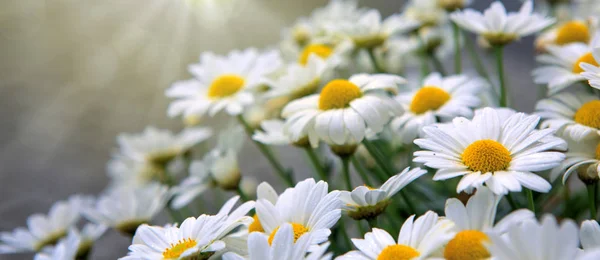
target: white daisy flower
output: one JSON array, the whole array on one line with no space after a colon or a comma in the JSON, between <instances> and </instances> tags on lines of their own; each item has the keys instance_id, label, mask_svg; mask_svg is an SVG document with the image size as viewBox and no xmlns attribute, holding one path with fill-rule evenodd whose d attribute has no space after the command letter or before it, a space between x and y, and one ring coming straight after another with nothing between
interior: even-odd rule
<instances>
[{"instance_id":1,"label":"white daisy flower","mask_svg":"<svg viewBox=\"0 0 600 260\"><path fill-rule=\"evenodd\" d=\"M414 162L424 163L428 167L438 169L433 179L437 181L456 177L463 176L457 187L457 192L465 191L469 192L485 184L496 194L503 194L521 191L522 186L538 192L548 192L551 188L550 182L531 172L547 170L558 166L565 157L563 153L550 151L565 144L560 138L544 139L555 133L554 129L535 130L539 120L539 116L520 113L514 114L505 120L501 120L498 110L490 108L486 108L474 116L473 120L459 117L454 119L452 124L437 126L429 126L424 128L425 138L415 140L415 144L426 150L415 152Z\"/></svg>"},{"instance_id":2,"label":"white daisy flower","mask_svg":"<svg viewBox=\"0 0 600 260\"><path fill-rule=\"evenodd\" d=\"M298 63L293 63L288 65L284 73L278 78L272 82L270 82L271 89L265 93L266 97L271 98L275 97L288 96L292 99L300 98L315 93L319 89L321 81L326 71L327 65L323 59L331 55L331 51L330 47L313 45L306 48L310 48L306 58L302 58Z\"/></svg>"},{"instance_id":3,"label":"white daisy flower","mask_svg":"<svg viewBox=\"0 0 600 260\"><path fill-rule=\"evenodd\" d=\"M337 258L340 260L355 260L362 259L366 260L370 259L375 260L389 260L398 259L398 256L403 256L399 259L409 259L413 260L430 259L454 236L451 230L453 223L447 220L440 220L437 214L431 211L429 211L422 216L414 220L414 215L410 216L403 224L396 242L391 235L382 229L373 228L372 232L365 233L364 239L352 239L353 243L358 250L349 252Z\"/></svg>"},{"instance_id":4,"label":"white daisy flower","mask_svg":"<svg viewBox=\"0 0 600 260\"><path fill-rule=\"evenodd\" d=\"M543 32L536 38L535 45L539 50L546 51L547 45L555 45L562 46L573 43L577 43L588 44L592 38L593 33L596 29L590 20L586 20L572 19L574 20L569 20L558 23Z\"/></svg>"},{"instance_id":5,"label":"white daisy flower","mask_svg":"<svg viewBox=\"0 0 600 260\"><path fill-rule=\"evenodd\" d=\"M582 222L580 231L579 235L582 247L584 251L600 249L600 226L596 220L586 220Z\"/></svg>"},{"instance_id":6,"label":"white daisy flower","mask_svg":"<svg viewBox=\"0 0 600 260\"><path fill-rule=\"evenodd\" d=\"M288 145L293 143L289 134L284 131L285 126L285 122L281 120L266 120L261 123L261 127L255 131L252 138L256 141L269 145ZM300 141L300 143L306 143L301 141Z\"/></svg>"},{"instance_id":7,"label":"white daisy flower","mask_svg":"<svg viewBox=\"0 0 600 260\"><path fill-rule=\"evenodd\" d=\"M120 187L142 187L156 179L160 179L164 171L155 166L141 162L125 157L118 155L114 155L107 164L107 174L110 179L109 189Z\"/></svg>"},{"instance_id":8,"label":"white daisy flower","mask_svg":"<svg viewBox=\"0 0 600 260\"><path fill-rule=\"evenodd\" d=\"M86 206L89 202L89 198L78 195L74 195L65 201L59 201L52 205L47 215L41 214L36 214L32 215L27 218L27 228L20 227L11 232L0 232L0 254L4 254L24 252L38 252L47 246L56 244L59 240L67 235L69 229L75 225L80 219L81 208Z\"/></svg>"},{"instance_id":9,"label":"white daisy flower","mask_svg":"<svg viewBox=\"0 0 600 260\"><path fill-rule=\"evenodd\" d=\"M550 25L554 23L554 18L549 18L533 12L533 5L532 1L528 1L523 4L519 12L507 12L501 1L494 1L491 6L482 13L473 9L467 9L463 11L457 11L451 14L450 18L461 27L464 29L483 36L490 44L500 46L510 43L520 38L540 31Z\"/></svg>"},{"instance_id":10,"label":"white daisy flower","mask_svg":"<svg viewBox=\"0 0 600 260\"><path fill-rule=\"evenodd\" d=\"M598 45L594 45L592 52L592 57L588 57L588 60L583 60L580 65L583 72L581 74L588 82L591 87L596 89L600 89L600 66L597 61L600 60L600 49Z\"/></svg>"},{"instance_id":11,"label":"white daisy flower","mask_svg":"<svg viewBox=\"0 0 600 260\"><path fill-rule=\"evenodd\" d=\"M487 244L488 248L494 259L503 260L562 260L566 259L583 260L592 260L595 255L585 253L581 254L579 247L578 228L574 222L570 220L563 220L560 226L552 215L547 215L542 218L541 224L534 220L525 221L519 224L511 225L505 235L489 233L491 243Z\"/></svg>"},{"instance_id":12,"label":"white daisy flower","mask_svg":"<svg viewBox=\"0 0 600 260\"><path fill-rule=\"evenodd\" d=\"M366 186L360 186L351 191L340 191L340 199L344 204L344 210L348 211L348 215L353 218L358 220L365 219L373 219L383 212L389 204L392 196L393 196L403 188L414 180L427 173L427 171L419 168L415 168L409 171L409 166L400 173L391 177L379 188L374 188Z\"/></svg>"},{"instance_id":13,"label":"white daisy flower","mask_svg":"<svg viewBox=\"0 0 600 260\"><path fill-rule=\"evenodd\" d=\"M191 149L195 145L211 137L212 131L207 128L187 128L177 135L168 130L164 130L149 126L142 133L136 134L129 134L125 133L121 134L116 138L119 146L119 156L123 156L139 162L144 162L155 165L165 165L176 157L182 155Z\"/></svg>"},{"instance_id":14,"label":"white daisy flower","mask_svg":"<svg viewBox=\"0 0 600 260\"><path fill-rule=\"evenodd\" d=\"M248 257L243 257L237 254L232 253L228 253L223 256L223 260L243 260L245 259L252 260L327 260L331 259L332 254L324 254L330 242L321 245L311 247L311 241L312 235L310 232L303 236L295 240L295 234L292 225L284 223L280 229L274 237L270 244L267 236L259 233L253 233L249 235L248 244L248 249L249 253ZM310 246L311 253L307 255Z\"/></svg>"},{"instance_id":15,"label":"white daisy flower","mask_svg":"<svg viewBox=\"0 0 600 260\"><path fill-rule=\"evenodd\" d=\"M386 95L385 91L395 92L398 84L404 83L404 79L397 76L382 74L369 75L365 74L353 75L349 80L339 79L331 81L324 87L320 94L311 95L294 101L288 104L281 113L286 120L286 129L295 142L307 136L312 146L317 148L319 139L332 145L340 146L359 143L364 139L367 127L375 133L381 132L392 116L400 114L402 109L395 101Z\"/></svg>"},{"instance_id":16,"label":"white daisy flower","mask_svg":"<svg viewBox=\"0 0 600 260\"><path fill-rule=\"evenodd\" d=\"M265 78L268 74L272 73L283 64L277 51L269 51L261 54L255 49L249 49L242 51L236 50L231 52L225 57L208 52L201 55L199 64L190 65L189 70L196 78L175 83L165 92L166 96L177 99L168 107L168 113L170 117L181 115L185 116L194 115L204 115L208 113L211 116L224 109L231 115L238 115L243 112L243 108L252 104L254 100L251 90L265 84Z\"/></svg>"},{"instance_id":17,"label":"white daisy flower","mask_svg":"<svg viewBox=\"0 0 600 260\"><path fill-rule=\"evenodd\" d=\"M447 219L451 221L455 224L453 230L457 232L444 248L444 258L448 260L469 260L488 259L491 255L483 244L491 242L485 232L504 233L510 225L530 219L535 219L534 213L526 209L522 209L513 212L494 225L497 207L501 197L494 194L486 187L480 187L475 194L468 201L466 206L459 200L455 198L451 198L446 201L445 212Z\"/></svg>"},{"instance_id":18,"label":"white daisy flower","mask_svg":"<svg viewBox=\"0 0 600 260\"><path fill-rule=\"evenodd\" d=\"M246 202L232 212L230 212L240 197L235 197L227 201L217 215L202 215L197 218L190 217L183 221L180 227L174 226L170 226L164 227L143 225L138 228L134 237L132 245L129 246L129 255L120 259L214 259L225 252L218 252L226 249L227 238L231 235L233 231L250 223L251 217L244 216L254 207L254 202Z\"/></svg>"},{"instance_id":19,"label":"white daisy flower","mask_svg":"<svg viewBox=\"0 0 600 260\"><path fill-rule=\"evenodd\" d=\"M39 253L34 256L34 260L70 260L79 259L75 257L77 257L78 249L81 243L81 238L79 234L73 229L71 229L66 237L60 240L53 248L45 250Z\"/></svg>"},{"instance_id":20,"label":"white daisy flower","mask_svg":"<svg viewBox=\"0 0 600 260\"><path fill-rule=\"evenodd\" d=\"M67 237L61 239L56 246L47 247L40 253L36 254L34 259L47 260L45 259L56 260L87 259L94 242L101 236L103 235L107 228L106 226L99 224L87 223L80 232L74 227L70 229Z\"/></svg>"},{"instance_id":21,"label":"white daisy flower","mask_svg":"<svg viewBox=\"0 0 600 260\"><path fill-rule=\"evenodd\" d=\"M563 175L562 181L565 183L567 179L573 172L578 171L581 181L589 180L595 182L599 178L598 174L600 171L600 136L595 137L588 140L576 142L571 138L565 135L564 139L568 141L568 150L565 154L566 158L560 165L551 171L550 178L553 181L561 175ZM582 172L587 174L582 176Z\"/></svg>"},{"instance_id":22,"label":"white daisy flower","mask_svg":"<svg viewBox=\"0 0 600 260\"><path fill-rule=\"evenodd\" d=\"M405 19L418 22L419 25L423 27L436 26L441 24L447 21L447 12L443 8L452 1L453 2L459 2L456 0L412 0L407 3L402 15Z\"/></svg>"},{"instance_id":23,"label":"white daisy flower","mask_svg":"<svg viewBox=\"0 0 600 260\"><path fill-rule=\"evenodd\" d=\"M462 9L472 4L474 0L437 0L438 5L450 12L453 11L457 10Z\"/></svg>"},{"instance_id":24,"label":"white daisy flower","mask_svg":"<svg viewBox=\"0 0 600 260\"><path fill-rule=\"evenodd\" d=\"M295 187L286 189L277 199L275 203L268 199L258 198L256 205L256 212L261 226L265 234L269 235L269 242L271 242L280 227L285 223L291 224L293 228L295 240L308 232L314 233L311 244L319 244L326 241L331 232L330 230L336 223L341 216L341 211L342 203L339 199L339 191L333 191L328 193L328 184L322 180L317 183L312 178L299 182Z\"/></svg>"},{"instance_id":25,"label":"white daisy flower","mask_svg":"<svg viewBox=\"0 0 600 260\"><path fill-rule=\"evenodd\" d=\"M275 206L279 197L279 196L272 186L270 186L267 182L263 182L258 185L256 192L257 196L257 201L264 199L268 201ZM255 213L253 217L253 222L249 226L248 231L249 233L256 232L264 233L265 231L258 217L258 214Z\"/></svg>"},{"instance_id":26,"label":"white daisy flower","mask_svg":"<svg viewBox=\"0 0 600 260\"><path fill-rule=\"evenodd\" d=\"M85 217L96 223L100 223L114 228L126 234L133 234L138 226L148 222L163 209L170 196L167 187L156 183L151 183L144 187L136 188L132 188L122 187L111 190L107 193L100 196L95 205L84 208L83 213Z\"/></svg>"},{"instance_id":27,"label":"white daisy flower","mask_svg":"<svg viewBox=\"0 0 600 260\"><path fill-rule=\"evenodd\" d=\"M582 91L574 93L560 93L549 98L538 101L535 114L537 114L544 120L541 125L542 128L551 128L556 129L564 135L568 136L577 142L589 138L594 138L600 135L600 99Z\"/></svg>"},{"instance_id":28,"label":"white daisy flower","mask_svg":"<svg viewBox=\"0 0 600 260\"><path fill-rule=\"evenodd\" d=\"M171 193L173 194L173 198L170 205L175 209L179 209L184 207L193 201L197 197L207 190L214 186L213 181L210 175L209 169L205 167L206 165L201 161L193 161L190 165L190 175L184 179L177 185L171 188Z\"/></svg>"},{"instance_id":29,"label":"white daisy flower","mask_svg":"<svg viewBox=\"0 0 600 260\"><path fill-rule=\"evenodd\" d=\"M339 35L343 38L350 39L357 48L373 48L382 45L385 41L391 37L414 29L419 26L419 22L409 19L404 18L399 14L394 14L384 19L382 19L380 12L374 9L371 9L361 14L360 19L343 21L335 24L331 23L327 25L329 32L335 35Z\"/></svg>"},{"instance_id":30,"label":"white daisy flower","mask_svg":"<svg viewBox=\"0 0 600 260\"><path fill-rule=\"evenodd\" d=\"M592 47L600 42L600 34L596 35L589 45L582 43L574 43L562 46L551 45L547 47L548 54L543 54L537 57L537 61L544 65L533 70L534 81L538 84L547 84L548 90L548 95L552 95L578 82L584 81L585 77L581 74L584 70L579 66L585 63L591 64L599 66L592 54Z\"/></svg>"},{"instance_id":31,"label":"white daisy flower","mask_svg":"<svg viewBox=\"0 0 600 260\"><path fill-rule=\"evenodd\" d=\"M421 134L419 133L423 127L431 124L438 123L438 118L447 121L457 116L472 117L474 108L480 105L481 101L478 95L486 84L482 79L472 79L464 75L458 75L443 77L437 72L429 75L425 78L421 87L406 93L402 93L395 97L396 101L401 104L405 113L391 121L391 128L397 131L400 140L406 143L410 143Z\"/></svg>"}]
</instances>

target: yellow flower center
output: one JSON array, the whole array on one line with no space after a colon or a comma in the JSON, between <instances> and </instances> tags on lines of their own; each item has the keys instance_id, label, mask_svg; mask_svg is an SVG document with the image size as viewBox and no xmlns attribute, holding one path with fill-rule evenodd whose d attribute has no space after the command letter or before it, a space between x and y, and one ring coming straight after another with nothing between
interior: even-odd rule
<instances>
[{"instance_id":1,"label":"yellow flower center","mask_svg":"<svg viewBox=\"0 0 600 260\"><path fill-rule=\"evenodd\" d=\"M301 236L309 231L308 228L307 228L301 224L297 223L290 223L292 226L294 234L294 242L296 242ZM276 227L271 233L268 239L268 243L271 244L279 228L280 227Z\"/></svg>"},{"instance_id":2,"label":"yellow flower center","mask_svg":"<svg viewBox=\"0 0 600 260\"><path fill-rule=\"evenodd\" d=\"M335 109L339 109L348 107L351 101L362 96L362 92L358 86L347 80L340 79L336 79L328 83L323 89L320 95L319 100L319 109L324 110Z\"/></svg>"},{"instance_id":3,"label":"yellow flower center","mask_svg":"<svg viewBox=\"0 0 600 260\"><path fill-rule=\"evenodd\" d=\"M480 231L474 230L465 230L456 234L456 235L447 245L444 251L444 255L445 259L450 260L474 260L487 259L491 256L485 247L482 242L490 240L487 235Z\"/></svg>"},{"instance_id":4,"label":"yellow flower center","mask_svg":"<svg viewBox=\"0 0 600 260\"><path fill-rule=\"evenodd\" d=\"M421 254L413 248L405 245L398 244L396 245L392 245L388 246L382 250L382 252L378 255L377 260L410 260L419 256Z\"/></svg>"},{"instance_id":5,"label":"yellow flower center","mask_svg":"<svg viewBox=\"0 0 600 260\"><path fill-rule=\"evenodd\" d=\"M256 232L264 232L264 230L259 219L257 214L254 214L253 218L253 222L249 225L249 233Z\"/></svg>"},{"instance_id":6,"label":"yellow flower center","mask_svg":"<svg viewBox=\"0 0 600 260\"><path fill-rule=\"evenodd\" d=\"M595 155L597 160L600 160L600 143L599 143L596 148Z\"/></svg>"},{"instance_id":7,"label":"yellow flower center","mask_svg":"<svg viewBox=\"0 0 600 260\"><path fill-rule=\"evenodd\" d=\"M418 91L413 98L410 106L410 110L416 114L421 114L431 110L437 110L447 102L450 98L450 94L444 90L440 88L431 86L425 86Z\"/></svg>"},{"instance_id":8,"label":"yellow flower center","mask_svg":"<svg viewBox=\"0 0 600 260\"><path fill-rule=\"evenodd\" d=\"M232 95L238 92L244 86L245 80L241 77L237 75L231 74L226 74L220 76L213 80L209 88L208 93L208 97L217 99L227 97Z\"/></svg>"},{"instance_id":9,"label":"yellow flower center","mask_svg":"<svg viewBox=\"0 0 600 260\"><path fill-rule=\"evenodd\" d=\"M166 249L163 252L163 258L168 259L178 258L181 254L187 250L196 246L197 242L196 241L189 238L184 239L178 241L178 242L174 244L170 244L170 247Z\"/></svg>"},{"instance_id":10,"label":"yellow flower center","mask_svg":"<svg viewBox=\"0 0 600 260\"><path fill-rule=\"evenodd\" d=\"M376 190L377 188L372 187L366 184L363 184L363 186L370 190Z\"/></svg>"},{"instance_id":11,"label":"yellow flower center","mask_svg":"<svg viewBox=\"0 0 600 260\"><path fill-rule=\"evenodd\" d=\"M593 128L600 129L600 100L593 100L586 103L579 108L575 114L574 119L577 123Z\"/></svg>"},{"instance_id":12,"label":"yellow flower center","mask_svg":"<svg viewBox=\"0 0 600 260\"><path fill-rule=\"evenodd\" d=\"M464 164L469 167L469 170L483 172L481 173L500 171L506 169L511 161L511 154L503 145L493 140L478 140L469 145L464 151L461 156Z\"/></svg>"},{"instance_id":13,"label":"yellow flower center","mask_svg":"<svg viewBox=\"0 0 600 260\"><path fill-rule=\"evenodd\" d=\"M583 70L582 68L580 68L580 64L583 62L591 64L595 66L600 66L594 58L591 52L589 52L579 57L579 58L574 64L573 69L573 73L578 74L584 71Z\"/></svg>"},{"instance_id":14,"label":"yellow flower center","mask_svg":"<svg viewBox=\"0 0 600 260\"><path fill-rule=\"evenodd\" d=\"M576 42L580 42L587 43L590 39L590 35L588 27L585 23L578 21L569 21L564 24L558 28L555 41L559 45L563 45Z\"/></svg>"},{"instance_id":15,"label":"yellow flower center","mask_svg":"<svg viewBox=\"0 0 600 260\"><path fill-rule=\"evenodd\" d=\"M306 46L303 50L299 58L299 63L305 66L308 62L309 56L312 54L314 54L324 59L325 59L330 56L333 51L334 50L330 47L326 45L320 44L313 44Z\"/></svg>"}]
</instances>

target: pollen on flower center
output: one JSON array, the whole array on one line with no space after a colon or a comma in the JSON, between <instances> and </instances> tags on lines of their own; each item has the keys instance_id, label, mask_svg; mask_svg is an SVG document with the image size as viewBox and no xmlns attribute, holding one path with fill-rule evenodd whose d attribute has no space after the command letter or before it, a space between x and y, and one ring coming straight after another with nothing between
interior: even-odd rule
<instances>
[{"instance_id":1,"label":"pollen on flower center","mask_svg":"<svg viewBox=\"0 0 600 260\"><path fill-rule=\"evenodd\" d=\"M222 75L213 80L209 88L207 95L212 98L221 98L230 96L236 93L244 86L245 80L241 77L237 75L231 74L225 74L227 75Z\"/></svg>"},{"instance_id":2,"label":"pollen on flower center","mask_svg":"<svg viewBox=\"0 0 600 260\"><path fill-rule=\"evenodd\" d=\"M456 234L456 235L447 245L444 251L444 255L445 259L450 260L474 260L487 259L491 256L485 247L482 242L489 241L488 236L484 233L480 231L474 230L465 230Z\"/></svg>"},{"instance_id":3,"label":"pollen on flower center","mask_svg":"<svg viewBox=\"0 0 600 260\"><path fill-rule=\"evenodd\" d=\"M563 45L576 42L580 42L587 43L590 39L590 35L588 27L586 24L580 21L569 21L564 24L560 27L558 29L556 34L556 38L555 42L559 45Z\"/></svg>"},{"instance_id":4,"label":"pollen on flower center","mask_svg":"<svg viewBox=\"0 0 600 260\"><path fill-rule=\"evenodd\" d=\"M382 252L378 255L377 260L410 260L417 257L421 254L413 248L405 245L398 244L396 245L392 245L388 246L382 250Z\"/></svg>"},{"instance_id":5,"label":"pollen on flower center","mask_svg":"<svg viewBox=\"0 0 600 260\"><path fill-rule=\"evenodd\" d=\"M178 258L181 254L187 250L196 246L197 242L196 241L189 238L184 239L180 240L175 244L171 243L169 248L165 249L165 251L163 251L163 258L167 259Z\"/></svg>"},{"instance_id":6,"label":"pollen on flower center","mask_svg":"<svg viewBox=\"0 0 600 260\"><path fill-rule=\"evenodd\" d=\"M431 110L436 110L445 104L450 98L450 94L444 90L440 88L431 86L425 86L418 91L413 98L410 106L410 110L416 114L421 114Z\"/></svg>"},{"instance_id":7,"label":"pollen on flower center","mask_svg":"<svg viewBox=\"0 0 600 260\"><path fill-rule=\"evenodd\" d=\"M264 232L264 230L259 219L257 214L254 214L253 219L253 221L249 226L248 232L250 233L255 232Z\"/></svg>"},{"instance_id":8,"label":"pollen on flower center","mask_svg":"<svg viewBox=\"0 0 600 260\"><path fill-rule=\"evenodd\" d=\"M582 68L580 68L580 64L583 62L591 64L595 66L599 66L598 62L596 61L591 52L589 52L578 58L578 60L574 63L573 68L573 73L578 74L584 71L583 70Z\"/></svg>"},{"instance_id":9,"label":"pollen on flower center","mask_svg":"<svg viewBox=\"0 0 600 260\"><path fill-rule=\"evenodd\" d=\"M299 58L299 63L303 65L307 65L310 54L314 54L324 59L330 56L333 51L334 50L330 47L326 45L322 44L313 44L306 46L303 50Z\"/></svg>"},{"instance_id":10,"label":"pollen on flower center","mask_svg":"<svg viewBox=\"0 0 600 260\"><path fill-rule=\"evenodd\" d=\"M351 101L361 97L362 93L359 87L347 80L337 79L333 80L326 85L321 92L319 99L319 109L324 110L335 109L339 109L348 107Z\"/></svg>"},{"instance_id":11,"label":"pollen on flower center","mask_svg":"<svg viewBox=\"0 0 600 260\"><path fill-rule=\"evenodd\" d=\"M593 128L600 129L600 100L593 100L586 103L579 108L575 114L574 119L577 123Z\"/></svg>"},{"instance_id":12,"label":"pollen on flower center","mask_svg":"<svg viewBox=\"0 0 600 260\"><path fill-rule=\"evenodd\" d=\"M600 143L599 143L596 148L595 153L596 159L599 160L600 160Z\"/></svg>"},{"instance_id":13,"label":"pollen on flower center","mask_svg":"<svg viewBox=\"0 0 600 260\"><path fill-rule=\"evenodd\" d=\"M493 140L478 140L469 145L464 151L461 156L464 164L469 167L470 170L482 172L482 173L499 171L504 170L508 167L512 158L510 152L501 144Z\"/></svg>"},{"instance_id":14,"label":"pollen on flower center","mask_svg":"<svg viewBox=\"0 0 600 260\"><path fill-rule=\"evenodd\" d=\"M296 242L301 236L309 231L308 228L307 228L301 224L297 223L290 223L292 226L294 234L294 242ZM271 244L279 228L280 227L276 227L271 233L268 239L268 243Z\"/></svg>"}]
</instances>

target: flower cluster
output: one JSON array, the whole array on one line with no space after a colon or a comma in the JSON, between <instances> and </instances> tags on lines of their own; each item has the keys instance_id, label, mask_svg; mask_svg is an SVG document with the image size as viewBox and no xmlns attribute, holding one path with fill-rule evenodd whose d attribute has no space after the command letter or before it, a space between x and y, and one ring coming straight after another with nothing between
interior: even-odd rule
<instances>
[{"instance_id":1,"label":"flower cluster","mask_svg":"<svg viewBox=\"0 0 600 260\"><path fill-rule=\"evenodd\" d=\"M462 260L494 259L505 260L600 259L600 226L596 220L600 171L600 34L597 30L600 17L598 1L581 1L565 6L554 0L536 10L532 1L525 1L518 11L507 11L500 0L482 12L468 8L472 0L410 0L404 9L384 19L378 10L361 7L354 0L333 0L284 31L277 48L235 50L225 55L203 52L198 63L188 66L192 78L175 83L164 92L171 101L166 114L182 121L183 130L177 134L150 126L138 134L122 134L117 137L118 146L106 168L111 184L97 196L76 195L54 204L47 215L35 214L27 218L27 227L0 234L0 253L36 252L36 259L68 260L88 258L96 240L109 228L131 238L131 244L121 259L240 260L361 259L394 260L435 259ZM531 114L510 109L509 82L504 70L504 47L534 34L538 66L529 78L545 91ZM239 161L245 141L252 142L272 169L271 182L259 182ZM305 152L315 177L297 181L299 175L280 161L275 146L290 146ZM217 115L232 121L223 128L202 123ZM477 48L485 55L493 56L497 62L492 73L483 63ZM206 213L225 195L237 194L226 201L215 214ZM473 68L463 68L463 51L467 51ZM167 213L171 222L157 224L158 214ZM453 60L452 74L447 67L443 60ZM82 216L90 222L80 228ZM204 140L214 147L200 146Z\"/></svg>"}]
</instances>

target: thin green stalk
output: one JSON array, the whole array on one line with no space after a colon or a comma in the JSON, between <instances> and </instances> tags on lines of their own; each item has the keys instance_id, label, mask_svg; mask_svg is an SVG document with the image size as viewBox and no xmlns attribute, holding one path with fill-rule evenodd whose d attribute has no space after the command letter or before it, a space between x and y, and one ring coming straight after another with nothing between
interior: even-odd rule
<instances>
[{"instance_id":1,"label":"thin green stalk","mask_svg":"<svg viewBox=\"0 0 600 260\"><path fill-rule=\"evenodd\" d=\"M367 229L366 231L365 228L363 226L361 221L356 221L356 223L358 227L359 231L362 234L360 235L365 235L363 234L367 233Z\"/></svg>"},{"instance_id":2,"label":"thin green stalk","mask_svg":"<svg viewBox=\"0 0 600 260\"><path fill-rule=\"evenodd\" d=\"M421 63L420 70L420 76L422 80L430 73L430 69L429 67L428 60L425 43L424 42L422 38L418 35L417 36L418 40L420 45L422 49L420 55L422 56L421 59L419 59Z\"/></svg>"},{"instance_id":3,"label":"thin green stalk","mask_svg":"<svg viewBox=\"0 0 600 260\"><path fill-rule=\"evenodd\" d=\"M597 184L593 184L591 185L586 185L587 190L589 207L591 218L592 219L596 220L597 218L596 199L595 192Z\"/></svg>"},{"instance_id":4,"label":"thin green stalk","mask_svg":"<svg viewBox=\"0 0 600 260\"><path fill-rule=\"evenodd\" d=\"M447 75L447 74L442 63L441 62L435 55L435 53L431 52L429 52L428 55L436 71L440 73L443 76Z\"/></svg>"},{"instance_id":5,"label":"thin green stalk","mask_svg":"<svg viewBox=\"0 0 600 260\"><path fill-rule=\"evenodd\" d=\"M400 190L399 192L401 196L407 205L408 209L410 210L412 214L417 214L416 208L415 207L412 203L409 198L403 190Z\"/></svg>"},{"instance_id":6,"label":"thin green stalk","mask_svg":"<svg viewBox=\"0 0 600 260\"><path fill-rule=\"evenodd\" d=\"M366 185L371 186L372 186L372 183L371 183L365 170L362 166L361 164L355 156L352 156L351 160L354 167L361 177Z\"/></svg>"},{"instance_id":7,"label":"thin green stalk","mask_svg":"<svg viewBox=\"0 0 600 260\"><path fill-rule=\"evenodd\" d=\"M317 156L314 150L310 147L305 147L304 149L312 164L315 171L320 179L324 181L328 181L327 175L324 169L323 169L322 165Z\"/></svg>"},{"instance_id":8,"label":"thin green stalk","mask_svg":"<svg viewBox=\"0 0 600 260\"><path fill-rule=\"evenodd\" d=\"M380 153L375 145L370 141L364 138L363 143L368 151L371 155L376 161L378 165L382 168L387 175L387 177L394 176L395 172L393 168L390 164L390 163L386 161Z\"/></svg>"},{"instance_id":9,"label":"thin green stalk","mask_svg":"<svg viewBox=\"0 0 600 260\"><path fill-rule=\"evenodd\" d=\"M253 130L244 119L242 115L238 115L238 119L243 126L247 134L250 138L257 146L262 153L285 183L291 187L294 186L294 182L291 171L286 170L281 164L275 157L269 147L263 144L252 139Z\"/></svg>"},{"instance_id":10,"label":"thin green stalk","mask_svg":"<svg viewBox=\"0 0 600 260\"><path fill-rule=\"evenodd\" d=\"M250 200L248 196L244 193L240 186L238 184L237 191L238 194L242 200L243 201L245 202Z\"/></svg>"},{"instance_id":11,"label":"thin green stalk","mask_svg":"<svg viewBox=\"0 0 600 260\"><path fill-rule=\"evenodd\" d=\"M504 47L502 46L496 46L494 47L496 59L496 63L500 86L500 94L499 103L501 107L507 107L507 98L506 87L504 71L503 54Z\"/></svg>"},{"instance_id":12,"label":"thin green stalk","mask_svg":"<svg viewBox=\"0 0 600 260\"><path fill-rule=\"evenodd\" d=\"M367 219L369 226L371 230L378 227L378 222L377 218L369 218L371 219Z\"/></svg>"},{"instance_id":13,"label":"thin green stalk","mask_svg":"<svg viewBox=\"0 0 600 260\"><path fill-rule=\"evenodd\" d=\"M349 158L344 156L345 157L340 157L340 158L342 162L343 173L346 186L346 188L349 192L350 191L354 188L353 187L351 183L351 180L349 166Z\"/></svg>"},{"instance_id":14,"label":"thin green stalk","mask_svg":"<svg viewBox=\"0 0 600 260\"><path fill-rule=\"evenodd\" d=\"M536 213L535 204L533 197L533 191L530 189L525 189L526 194L527 192L528 204L529 208L532 212Z\"/></svg>"},{"instance_id":15,"label":"thin green stalk","mask_svg":"<svg viewBox=\"0 0 600 260\"><path fill-rule=\"evenodd\" d=\"M466 33L463 34L465 41L464 40L466 49L473 64L473 65L480 76L484 78L491 84L492 84L492 82L487 71L475 49L475 48L471 40Z\"/></svg>"},{"instance_id":16,"label":"thin green stalk","mask_svg":"<svg viewBox=\"0 0 600 260\"><path fill-rule=\"evenodd\" d=\"M508 193L506 196L506 198L510 205L512 209L512 210L516 210L520 208L519 207L515 201L514 200L511 194L512 193Z\"/></svg>"},{"instance_id":17,"label":"thin green stalk","mask_svg":"<svg viewBox=\"0 0 600 260\"><path fill-rule=\"evenodd\" d=\"M352 243L347 231L345 227L345 222L343 217L341 218L340 219L340 225L339 227L344 239L346 246L346 251L352 248Z\"/></svg>"},{"instance_id":18,"label":"thin green stalk","mask_svg":"<svg viewBox=\"0 0 600 260\"><path fill-rule=\"evenodd\" d=\"M377 73L383 73L384 71L384 70L377 61L376 57L375 56L374 49L372 48L368 48L367 51L372 62L374 68Z\"/></svg>"},{"instance_id":19,"label":"thin green stalk","mask_svg":"<svg viewBox=\"0 0 600 260\"><path fill-rule=\"evenodd\" d=\"M451 22L453 30L454 46L454 58L455 74L460 74L462 71L462 57L460 39L462 35L460 31L460 29L456 23L452 22Z\"/></svg>"}]
</instances>

